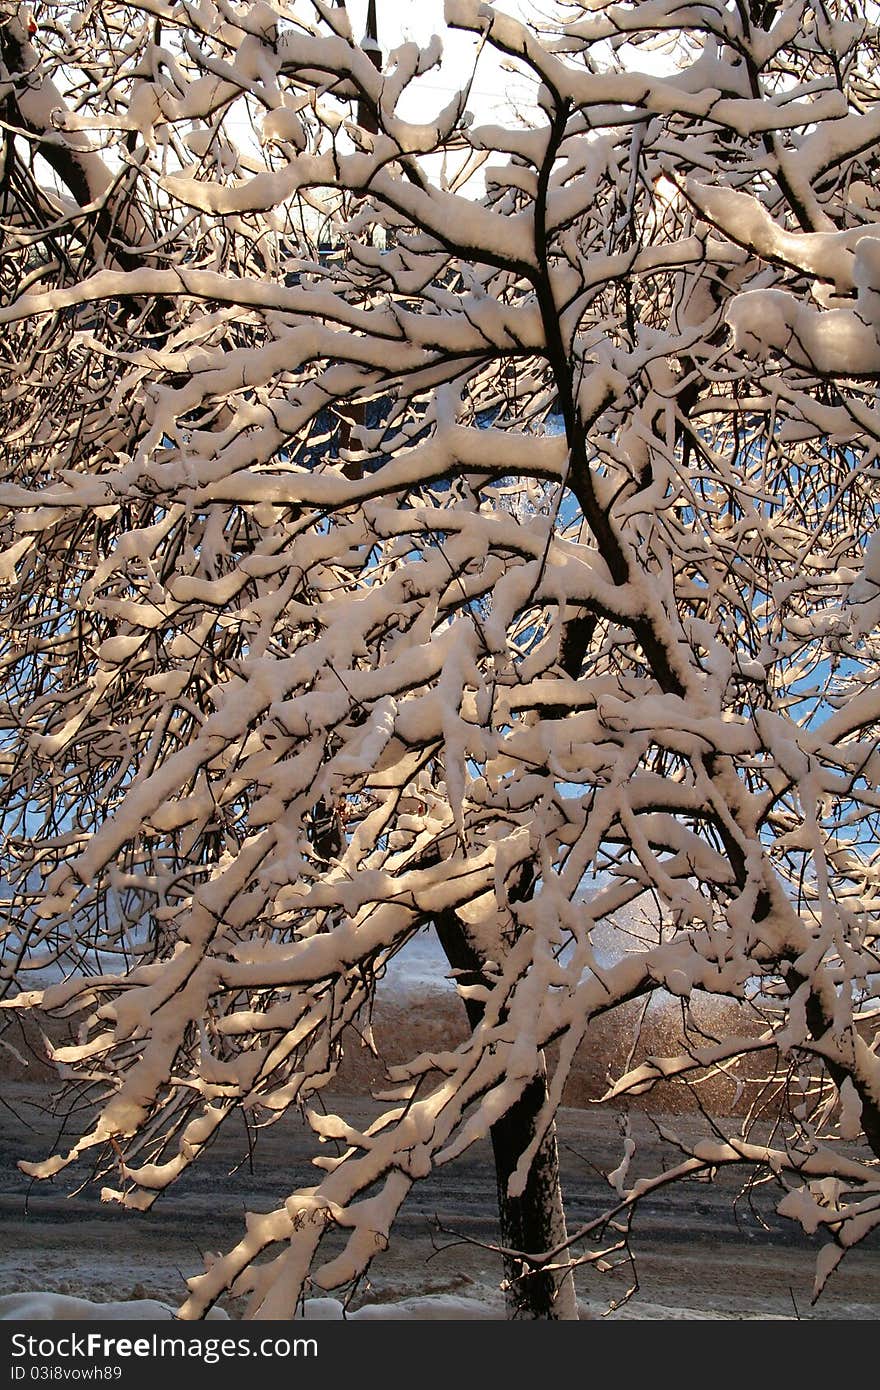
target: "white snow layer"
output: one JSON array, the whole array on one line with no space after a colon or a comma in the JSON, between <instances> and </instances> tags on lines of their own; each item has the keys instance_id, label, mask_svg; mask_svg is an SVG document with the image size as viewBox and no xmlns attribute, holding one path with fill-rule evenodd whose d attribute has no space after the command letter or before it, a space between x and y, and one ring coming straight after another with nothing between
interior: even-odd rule
<instances>
[{"instance_id":1,"label":"white snow layer","mask_svg":"<svg viewBox=\"0 0 880 1390\"><path fill-rule=\"evenodd\" d=\"M102 1303L50 1292L26 1292L0 1296L0 1321L94 1321L117 1320L145 1321L174 1319L176 1313L171 1306L152 1299ZM503 1320L504 1312L500 1301L490 1302L447 1294L420 1297L414 1296L395 1303L366 1305L352 1312L346 1312L338 1299L325 1297L306 1300L304 1320L452 1320ZM614 1315L619 1318L654 1320L691 1320L724 1318L725 1314L647 1303L633 1303L623 1305ZM209 1319L229 1319L223 1310L214 1307L208 1314ZM596 1314L581 1304L580 1318L594 1318Z\"/></svg>"},{"instance_id":2,"label":"white snow layer","mask_svg":"<svg viewBox=\"0 0 880 1390\"><path fill-rule=\"evenodd\" d=\"M176 1310L170 1305L153 1299L101 1302L52 1292L32 1291L0 1296L0 1320L19 1321L36 1320L59 1321L150 1320L166 1320L175 1318ZM213 1320L228 1320L228 1314L220 1308L213 1308L206 1317Z\"/></svg>"}]
</instances>

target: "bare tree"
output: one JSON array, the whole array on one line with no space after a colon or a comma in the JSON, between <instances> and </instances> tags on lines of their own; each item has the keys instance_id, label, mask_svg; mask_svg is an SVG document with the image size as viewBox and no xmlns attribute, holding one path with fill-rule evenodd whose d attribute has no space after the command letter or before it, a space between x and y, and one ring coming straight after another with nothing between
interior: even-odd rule
<instances>
[{"instance_id":1,"label":"bare tree","mask_svg":"<svg viewBox=\"0 0 880 1390\"><path fill-rule=\"evenodd\" d=\"M7 889L2 905L9 1007L70 1017L74 1031L54 1056L98 1112L71 1150L28 1168L41 1177L88 1158L114 1200L144 1209L200 1154L235 1110L260 1127L322 1095L365 1017L387 961L425 924L436 927L469 1013L467 1042L394 1068L386 1113L366 1131L310 1109L315 1134L342 1144L317 1186L295 1192L192 1283L182 1315L198 1318L228 1289L248 1294L253 1317L291 1316L305 1288L349 1287L384 1246L411 1185L491 1133L498 1167L508 1296L512 1316L576 1316L571 1261L599 1261L593 1227L565 1232L553 1124L570 1064L591 1020L654 992L733 1001L724 1033L689 1032L679 1056L632 1060L608 1100L764 1055L773 1082L744 1122L725 1122L652 1185L738 1163L779 1183L781 1212L829 1235L817 1269L817 1294L842 1255L880 1222L880 1071L876 1052L878 723L877 381L880 370L877 17L844 0L564 5L543 30L473 0L446 0L446 29L472 36L474 64L494 51L533 85L533 121L477 124L468 79L442 110L421 80L440 63L441 40L378 54L374 33L360 43L345 4L132 3L2 10L3 217L2 796ZM647 900L654 927L600 962L594 931ZM618 1216L653 1184L628 1185L626 1160L612 1177ZM27 972L53 966L59 982L30 990ZM324 1259L323 1239L347 1231L345 1249Z\"/></svg>"}]
</instances>

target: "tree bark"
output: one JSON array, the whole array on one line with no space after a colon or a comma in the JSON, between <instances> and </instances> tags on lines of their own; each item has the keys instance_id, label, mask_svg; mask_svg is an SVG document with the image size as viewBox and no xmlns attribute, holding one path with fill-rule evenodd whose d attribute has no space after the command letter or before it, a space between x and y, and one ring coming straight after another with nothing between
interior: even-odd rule
<instances>
[{"instance_id":1,"label":"tree bark","mask_svg":"<svg viewBox=\"0 0 880 1390\"><path fill-rule=\"evenodd\" d=\"M539 1256L558 1245L567 1236L560 1178L555 1123L550 1127L532 1163L522 1195L514 1197L508 1193L508 1183L520 1157L534 1135L539 1114L546 1099L546 1073L542 1053L540 1068L515 1104L490 1129L496 1175L501 1245L524 1256ZM554 1261L555 1269L534 1268L526 1259L504 1255L505 1295L509 1320L578 1320L577 1302L572 1269L565 1254ZM435 921L438 937L451 967L460 973L457 978L464 984L482 982L482 963L454 910L439 913ZM480 1001L465 999L464 1004L472 1028L478 1025L484 1013Z\"/></svg>"}]
</instances>

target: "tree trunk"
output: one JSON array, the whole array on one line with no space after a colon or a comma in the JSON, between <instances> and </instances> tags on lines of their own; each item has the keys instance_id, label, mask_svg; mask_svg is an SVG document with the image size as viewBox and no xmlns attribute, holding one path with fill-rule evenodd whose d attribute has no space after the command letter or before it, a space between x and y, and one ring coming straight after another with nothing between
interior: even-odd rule
<instances>
[{"instance_id":1,"label":"tree trunk","mask_svg":"<svg viewBox=\"0 0 880 1390\"><path fill-rule=\"evenodd\" d=\"M546 1098L546 1076L542 1054L540 1070L525 1088L517 1102L493 1125L490 1132L495 1164L502 1246L529 1255L539 1255L559 1244L567 1236L560 1181L555 1123L551 1125L533 1161L521 1196L509 1196L508 1183L522 1153L535 1134L536 1122ZM508 1318L518 1320L576 1320L578 1316L573 1274L565 1255L553 1262L563 1268L533 1271L525 1260L504 1256L504 1267ZM477 983L481 977L481 962L454 910L439 914L435 921L438 937L452 969L458 970L461 983ZM472 1028L479 1024L484 1007L476 1000L463 1001Z\"/></svg>"},{"instance_id":2,"label":"tree trunk","mask_svg":"<svg viewBox=\"0 0 880 1390\"><path fill-rule=\"evenodd\" d=\"M523 1150L534 1134L536 1119L546 1098L546 1084L543 1070L532 1079L515 1105L490 1129L495 1162L502 1245L529 1255L551 1249L567 1237L559 1174L556 1129L552 1124L532 1163L522 1196L509 1197L506 1186ZM508 1316L513 1319L578 1319L572 1269L530 1270L529 1264L505 1256L506 1296ZM567 1266L566 1255L553 1262Z\"/></svg>"}]
</instances>

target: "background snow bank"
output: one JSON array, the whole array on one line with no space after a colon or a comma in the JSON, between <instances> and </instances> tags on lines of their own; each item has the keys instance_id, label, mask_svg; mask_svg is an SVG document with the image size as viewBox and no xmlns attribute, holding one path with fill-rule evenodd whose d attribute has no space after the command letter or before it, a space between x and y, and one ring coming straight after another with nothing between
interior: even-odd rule
<instances>
[{"instance_id":1,"label":"background snow bank","mask_svg":"<svg viewBox=\"0 0 880 1390\"><path fill-rule=\"evenodd\" d=\"M451 969L433 929L423 929L414 935L388 963L385 974L379 984L380 998L410 998L442 991L455 998L455 985ZM634 945L628 930L635 934L644 928L651 908L646 894L643 904L642 899L616 915L617 921L628 929L623 931L609 923L601 923L592 930L592 941L597 962L605 968L610 968ZM568 958L569 948L561 954L563 962Z\"/></svg>"}]
</instances>

